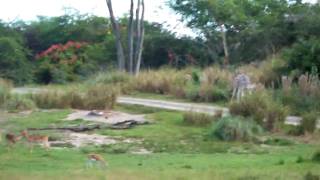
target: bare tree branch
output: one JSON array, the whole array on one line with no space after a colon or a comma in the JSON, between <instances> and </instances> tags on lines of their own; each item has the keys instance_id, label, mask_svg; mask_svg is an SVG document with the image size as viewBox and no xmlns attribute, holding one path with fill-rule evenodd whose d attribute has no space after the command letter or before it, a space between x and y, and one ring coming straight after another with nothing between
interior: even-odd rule
<instances>
[{"instance_id":1,"label":"bare tree branch","mask_svg":"<svg viewBox=\"0 0 320 180\"><path fill-rule=\"evenodd\" d=\"M133 66L134 54L133 50L134 52L133 41L133 34L134 30L133 21L134 12L133 7L134 9L134 4L133 0L131 0L130 13L130 15L128 25L128 53L129 67L129 71L132 75L133 73Z\"/></svg>"},{"instance_id":2,"label":"bare tree branch","mask_svg":"<svg viewBox=\"0 0 320 180\"><path fill-rule=\"evenodd\" d=\"M115 18L112 6L112 4L111 0L106 0L106 1L108 8L110 16L111 23L112 25L113 33L116 39L117 52L118 66L118 67L120 71L124 71L125 69L125 59L123 47L121 41L121 37L119 25Z\"/></svg>"},{"instance_id":3,"label":"bare tree branch","mask_svg":"<svg viewBox=\"0 0 320 180\"><path fill-rule=\"evenodd\" d=\"M144 21L145 7L144 0L142 0L141 4L142 8L142 12L140 22L140 27L138 27L140 35L139 33L139 35L137 51L136 54L137 52L137 58L136 62L137 60L136 66L135 73L138 74L140 70L141 60L143 48L144 34L145 31L144 26Z\"/></svg>"}]
</instances>

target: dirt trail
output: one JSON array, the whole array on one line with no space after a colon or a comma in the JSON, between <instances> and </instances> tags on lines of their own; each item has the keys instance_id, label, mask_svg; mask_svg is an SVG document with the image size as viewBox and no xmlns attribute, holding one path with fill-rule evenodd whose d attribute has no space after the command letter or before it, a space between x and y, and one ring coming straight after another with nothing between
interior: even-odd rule
<instances>
[{"instance_id":1,"label":"dirt trail","mask_svg":"<svg viewBox=\"0 0 320 180\"><path fill-rule=\"evenodd\" d=\"M141 105L145 106L158 108L165 109L181 111L191 111L196 112L209 114L213 115L222 110L223 114L223 115L227 115L230 111L226 108L221 107L217 106L208 105L204 105L192 103L185 103L175 102L160 100L145 99L128 97L119 97L117 100L118 103L123 104Z\"/></svg>"}]
</instances>

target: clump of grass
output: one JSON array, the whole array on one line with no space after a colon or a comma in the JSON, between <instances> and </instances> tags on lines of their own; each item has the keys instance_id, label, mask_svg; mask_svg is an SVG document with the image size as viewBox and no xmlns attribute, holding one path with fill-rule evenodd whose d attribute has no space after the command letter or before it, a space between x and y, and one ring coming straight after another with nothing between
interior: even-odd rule
<instances>
[{"instance_id":1,"label":"clump of grass","mask_svg":"<svg viewBox=\"0 0 320 180\"><path fill-rule=\"evenodd\" d=\"M280 159L277 163L277 165L284 165L285 163L286 162L282 159Z\"/></svg>"},{"instance_id":2,"label":"clump of grass","mask_svg":"<svg viewBox=\"0 0 320 180\"><path fill-rule=\"evenodd\" d=\"M320 163L320 150L318 151L317 151L313 154L312 159L313 163L314 162Z\"/></svg>"},{"instance_id":3,"label":"clump of grass","mask_svg":"<svg viewBox=\"0 0 320 180\"><path fill-rule=\"evenodd\" d=\"M304 161L304 159L300 156L299 155L296 161L296 163L303 163Z\"/></svg>"},{"instance_id":4,"label":"clump of grass","mask_svg":"<svg viewBox=\"0 0 320 180\"><path fill-rule=\"evenodd\" d=\"M256 136L262 133L262 128L252 120L247 120L240 117L233 117L229 116L231 117L226 117L222 118L212 127L211 132L211 137L216 137L221 140L228 141L237 141L235 140L248 141L253 140L257 137Z\"/></svg>"},{"instance_id":5,"label":"clump of grass","mask_svg":"<svg viewBox=\"0 0 320 180\"><path fill-rule=\"evenodd\" d=\"M194 112L190 111L191 112L187 112L183 113L183 122L188 125L204 126L207 125L212 124L213 120L214 122L216 118L207 114Z\"/></svg>"},{"instance_id":6,"label":"clump of grass","mask_svg":"<svg viewBox=\"0 0 320 180\"><path fill-rule=\"evenodd\" d=\"M285 146L293 145L294 143L291 141L287 139L277 138L271 138L267 139L265 142L264 140L264 144L270 145Z\"/></svg>"},{"instance_id":7,"label":"clump of grass","mask_svg":"<svg viewBox=\"0 0 320 180\"><path fill-rule=\"evenodd\" d=\"M20 95L13 95L15 96L11 96L4 104L5 109L9 111L10 112L18 112L28 110L32 110L36 108L36 106L34 102L30 99L24 96Z\"/></svg>"},{"instance_id":8,"label":"clump of grass","mask_svg":"<svg viewBox=\"0 0 320 180\"><path fill-rule=\"evenodd\" d=\"M301 126L302 129L304 133L313 133L315 130L317 125L318 113L319 112L307 112L309 113L304 113L302 118L303 118L300 126Z\"/></svg>"},{"instance_id":9,"label":"clump of grass","mask_svg":"<svg viewBox=\"0 0 320 180\"><path fill-rule=\"evenodd\" d=\"M304 176L304 180L320 180L320 176L319 175L315 175L310 172L309 172Z\"/></svg>"},{"instance_id":10,"label":"clump of grass","mask_svg":"<svg viewBox=\"0 0 320 180\"><path fill-rule=\"evenodd\" d=\"M138 76L133 79L132 86L133 86L135 90L142 92L146 92L162 94L175 94L174 90L179 89L177 87L185 85L186 81L184 72L171 69L160 69L162 70L154 71L146 71L140 72Z\"/></svg>"},{"instance_id":11,"label":"clump of grass","mask_svg":"<svg viewBox=\"0 0 320 180\"><path fill-rule=\"evenodd\" d=\"M274 101L273 100L272 96L265 92L255 92L252 94L244 97L238 102L234 101L230 103L229 107L230 111L231 114L234 115L253 118L256 122L264 127L269 130L277 130L278 127L283 124L285 118L288 112L287 108L278 103Z\"/></svg>"},{"instance_id":12,"label":"clump of grass","mask_svg":"<svg viewBox=\"0 0 320 180\"><path fill-rule=\"evenodd\" d=\"M29 95L31 100L32 100L36 103L37 107L45 109L55 109L53 108L60 109L68 108L87 109L110 109L114 107L118 93L117 88L105 85L97 85L90 87L86 92L77 92L76 90L60 91L42 91L44 92Z\"/></svg>"},{"instance_id":13,"label":"clump of grass","mask_svg":"<svg viewBox=\"0 0 320 180\"><path fill-rule=\"evenodd\" d=\"M68 97L66 92L54 90L52 91L45 91L38 93L31 94L29 95L30 99L34 101L37 106L38 107L44 109L59 109L70 108L70 97Z\"/></svg>"},{"instance_id":14,"label":"clump of grass","mask_svg":"<svg viewBox=\"0 0 320 180\"><path fill-rule=\"evenodd\" d=\"M130 80L130 75L124 72L114 71L110 72L102 73L99 73L93 78L88 81L89 84L114 84L112 85L119 83L128 83Z\"/></svg>"},{"instance_id":15,"label":"clump of grass","mask_svg":"<svg viewBox=\"0 0 320 180\"><path fill-rule=\"evenodd\" d=\"M10 97L10 92L12 87L12 83L8 81L1 78L0 79L0 108Z\"/></svg>"},{"instance_id":16,"label":"clump of grass","mask_svg":"<svg viewBox=\"0 0 320 180\"><path fill-rule=\"evenodd\" d=\"M117 89L110 86L102 85L98 85L90 88L89 88L84 97L83 101L85 105L85 108L90 109L111 109L115 106L116 100L118 94L118 90Z\"/></svg>"}]
</instances>

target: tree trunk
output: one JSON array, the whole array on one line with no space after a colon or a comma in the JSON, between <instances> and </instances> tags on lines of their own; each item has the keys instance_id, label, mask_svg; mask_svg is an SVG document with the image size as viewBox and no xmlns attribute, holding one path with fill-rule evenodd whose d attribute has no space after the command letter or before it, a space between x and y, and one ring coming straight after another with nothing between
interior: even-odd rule
<instances>
[{"instance_id":1,"label":"tree trunk","mask_svg":"<svg viewBox=\"0 0 320 180\"><path fill-rule=\"evenodd\" d=\"M142 8L142 12L140 21L139 19L139 15L137 15L137 34L137 44L135 53L136 57L136 64L135 73L136 75L139 74L141 62L142 55L143 49L144 33L145 33L144 26L144 21L145 7L144 0L142 0L141 4ZM138 6L140 6L140 0L138 0Z\"/></svg>"},{"instance_id":2,"label":"tree trunk","mask_svg":"<svg viewBox=\"0 0 320 180\"><path fill-rule=\"evenodd\" d=\"M229 51L227 41L227 36L226 32L225 27L224 25L219 26L221 27L221 33L223 46L225 58L224 56L224 63L223 61L224 66L230 65L229 64Z\"/></svg>"},{"instance_id":3,"label":"tree trunk","mask_svg":"<svg viewBox=\"0 0 320 180\"><path fill-rule=\"evenodd\" d=\"M116 41L117 56L118 64L118 68L120 71L124 71L125 69L125 61L124 50L121 41L121 37L119 25L115 18L113 11L111 0L106 0L110 16L111 23L112 25L113 33L115 37Z\"/></svg>"},{"instance_id":4,"label":"tree trunk","mask_svg":"<svg viewBox=\"0 0 320 180\"><path fill-rule=\"evenodd\" d=\"M133 38L134 28L133 21L134 11L133 13L134 4L133 0L131 0L130 13L130 15L128 25L128 54L129 66L129 70L130 74L133 74L134 62L134 55Z\"/></svg>"}]
</instances>

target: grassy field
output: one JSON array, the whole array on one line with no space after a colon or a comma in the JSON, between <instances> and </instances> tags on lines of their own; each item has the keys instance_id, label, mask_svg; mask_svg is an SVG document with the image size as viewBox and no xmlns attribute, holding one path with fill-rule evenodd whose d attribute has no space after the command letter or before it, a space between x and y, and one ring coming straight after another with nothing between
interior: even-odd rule
<instances>
[{"instance_id":1,"label":"grassy field","mask_svg":"<svg viewBox=\"0 0 320 180\"><path fill-rule=\"evenodd\" d=\"M196 127L183 124L183 115L179 112L161 110L148 108L128 106L122 106L115 109L135 113L146 113L149 118L154 120L153 124L138 127L128 130L99 130L94 133L112 136L117 136L135 138L143 140L142 144L133 144L129 146L124 144L104 146L91 146L78 149L52 149L48 152L40 147L35 148L32 154L24 143L20 143L8 151L6 143L2 141L0 147L0 179L25 179L29 180L46 179L95 179L124 179L196 179L302 179L309 172L319 175L320 163L316 163L311 160L313 153L320 149L319 143L303 144L296 141L291 145L280 146L276 145L264 145L252 143L236 142L223 142L207 137L211 125L206 127ZM5 129L16 132L29 127L44 127L52 125L66 125L67 122L61 120L71 111L69 110L48 112L35 112L27 116L12 117L6 121L2 121L0 125ZM94 168L90 169L85 169L86 155L90 152L95 152L103 155L110 165L107 169ZM153 154L141 155L130 154L129 150L136 146L143 147L154 152ZM73 123L83 123L81 120Z\"/></svg>"}]
</instances>

